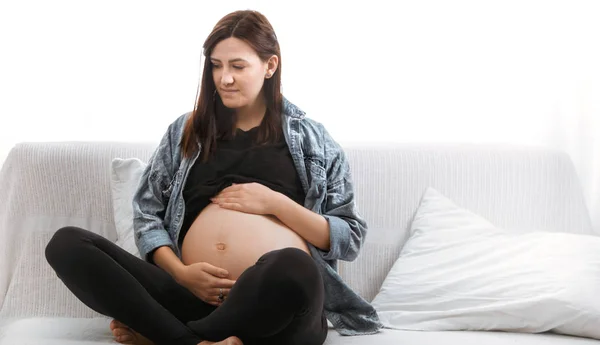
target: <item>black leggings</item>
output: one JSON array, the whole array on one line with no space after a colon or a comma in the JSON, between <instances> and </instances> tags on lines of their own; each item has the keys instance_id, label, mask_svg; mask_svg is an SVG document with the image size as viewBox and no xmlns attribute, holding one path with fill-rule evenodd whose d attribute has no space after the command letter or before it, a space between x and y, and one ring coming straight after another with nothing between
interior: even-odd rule
<instances>
[{"instance_id":1,"label":"black leggings","mask_svg":"<svg viewBox=\"0 0 600 345\"><path fill-rule=\"evenodd\" d=\"M66 227L58 230L47 245L45 252L46 259L70 291L87 306L99 313L114 318L132 328L158 345L195 345L203 340L219 341L231 336L238 336L245 344L287 344L322 345L327 335L327 322L323 312L324 290L322 278L312 258L304 252L295 248L287 248L266 253L252 266L245 270L237 280L224 303L218 307L205 303L184 287L180 285L164 270L129 253L104 237L84 229L73 227Z\"/></svg>"}]
</instances>

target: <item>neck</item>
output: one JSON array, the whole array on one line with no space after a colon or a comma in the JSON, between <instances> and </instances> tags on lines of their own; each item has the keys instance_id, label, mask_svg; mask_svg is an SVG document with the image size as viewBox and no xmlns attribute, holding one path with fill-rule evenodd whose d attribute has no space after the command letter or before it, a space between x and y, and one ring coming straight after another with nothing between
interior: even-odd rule
<instances>
[{"instance_id":1,"label":"neck","mask_svg":"<svg viewBox=\"0 0 600 345\"><path fill-rule=\"evenodd\" d=\"M261 93L257 98L254 103L236 110L237 120L236 127L246 130L258 126L262 121L266 112L266 105L264 101L264 98Z\"/></svg>"}]
</instances>

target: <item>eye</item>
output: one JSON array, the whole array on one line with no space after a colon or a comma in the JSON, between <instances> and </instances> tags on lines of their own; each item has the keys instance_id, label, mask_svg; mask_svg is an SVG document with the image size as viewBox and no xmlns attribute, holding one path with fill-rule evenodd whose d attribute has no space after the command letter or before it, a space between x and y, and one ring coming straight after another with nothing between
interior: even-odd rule
<instances>
[{"instance_id":1,"label":"eye","mask_svg":"<svg viewBox=\"0 0 600 345\"><path fill-rule=\"evenodd\" d=\"M217 64L213 63L211 63L211 67L214 69L220 68L221 67Z\"/></svg>"},{"instance_id":2,"label":"eye","mask_svg":"<svg viewBox=\"0 0 600 345\"><path fill-rule=\"evenodd\" d=\"M240 70L244 69L244 66L238 66L234 65L233 67L236 69Z\"/></svg>"}]
</instances>

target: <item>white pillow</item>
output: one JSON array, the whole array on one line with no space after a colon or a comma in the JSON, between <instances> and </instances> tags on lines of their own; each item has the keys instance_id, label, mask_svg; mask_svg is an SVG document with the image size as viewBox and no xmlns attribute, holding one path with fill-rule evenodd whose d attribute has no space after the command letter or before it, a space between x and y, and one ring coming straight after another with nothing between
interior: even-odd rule
<instances>
[{"instance_id":1,"label":"white pillow","mask_svg":"<svg viewBox=\"0 0 600 345\"><path fill-rule=\"evenodd\" d=\"M372 303L385 327L406 330L446 331L457 330L492 330L533 333L549 331L565 334L600 339L600 237L595 236L545 232L511 233L499 229L480 216L461 208L432 188L427 188L412 223L408 240Z\"/></svg>"},{"instance_id":2,"label":"white pillow","mask_svg":"<svg viewBox=\"0 0 600 345\"><path fill-rule=\"evenodd\" d=\"M133 227L133 207L132 203L134 194L140 181L141 176L147 164L136 158L130 158L126 159L116 158L111 161L111 191L113 203L114 216L117 235L117 239L116 244L135 256L140 257L139 250L135 243Z\"/></svg>"}]
</instances>

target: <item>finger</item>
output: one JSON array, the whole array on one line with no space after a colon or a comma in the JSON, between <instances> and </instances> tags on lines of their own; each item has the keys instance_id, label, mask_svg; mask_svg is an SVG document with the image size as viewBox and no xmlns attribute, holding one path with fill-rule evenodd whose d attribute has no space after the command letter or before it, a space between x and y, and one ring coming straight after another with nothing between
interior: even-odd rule
<instances>
[{"instance_id":1,"label":"finger","mask_svg":"<svg viewBox=\"0 0 600 345\"><path fill-rule=\"evenodd\" d=\"M232 288L236 282L236 281L228 279L218 279L213 283L212 287L217 289L218 290L219 288L223 288L223 290Z\"/></svg>"},{"instance_id":2,"label":"finger","mask_svg":"<svg viewBox=\"0 0 600 345\"><path fill-rule=\"evenodd\" d=\"M238 190L242 189L244 184L234 184L232 185L227 187L222 190L221 193L226 192L238 191Z\"/></svg>"},{"instance_id":3,"label":"finger","mask_svg":"<svg viewBox=\"0 0 600 345\"><path fill-rule=\"evenodd\" d=\"M203 301L203 302L211 305L216 306L218 305L218 297L211 293L208 293L208 296L199 298Z\"/></svg>"},{"instance_id":4,"label":"finger","mask_svg":"<svg viewBox=\"0 0 600 345\"><path fill-rule=\"evenodd\" d=\"M223 301L219 300L218 295L216 296L211 296L209 304L210 303L212 305L217 306L221 305Z\"/></svg>"},{"instance_id":5,"label":"finger","mask_svg":"<svg viewBox=\"0 0 600 345\"><path fill-rule=\"evenodd\" d=\"M211 201L218 203L240 203L243 199L241 195L237 193L229 193L225 195L220 195L211 199Z\"/></svg>"},{"instance_id":6,"label":"finger","mask_svg":"<svg viewBox=\"0 0 600 345\"><path fill-rule=\"evenodd\" d=\"M228 296L230 292L231 289L229 288L214 288L210 290L211 295L213 295L218 297L222 290L222 292L224 296Z\"/></svg>"},{"instance_id":7,"label":"finger","mask_svg":"<svg viewBox=\"0 0 600 345\"><path fill-rule=\"evenodd\" d=\"M215 277L220 277L224 278L229 276L229 272L226 270L222 268L215 266L212 265L208 263L204 262L202 268L204 271L210 274Z\"/></svg>"},{"instance_id":8,"label":"finger","mask_svg":"<svg viewBox=\"0 0 600 345\"><path fill-rule=\"evenodd\" d=\"M210 199L213 203L217 203L217 204L221 203L225 201L225 198L224 198L220 196L218 197L210 198Z\"/></svg>"},{"instance_id":9,"label":"finger","mask_svg":"<svg viewBox=\"0 0 600 345\"><path fill-rule=\"evenodd\" d=\"M240 204L241 199L237 197L224 197L219 199L220 203L235 203Z\"/></svg>"},{"instance_id":10,"label":"finger","mask_svg":"<svg viewBox=\"0 0 600 345\"><path fill-rule=\"evenodd\" d=\"M219 198L234 197L239 194L235 191L226 191L224 190L215 197Z\"/></svg>"},{"instance_id":11,"label":"finger","mask_svg":"<svg viewBox=\"0 0 600 345\"><path fill-rule=\"evenodd\" d=\"M219 306L219 303L216 298L212 298L210 299L204 302L206 302L206 303L211 305L214 306Z\"/></svg>"},{"instance_id":12,"label":"finger","mask_svg":"<svg viewBox=\"0 0 600 345\"><path fill-rule=\"evenodd\" d=\"M217 279L211 281L209 285L210 290L208 291L218 291L219 288L226 289L231 289L237 281L223 278L215 278Z\"/></svg>"},{"instance_id":13,"label":"finger","mask_svg":"<svg viewBox=\"0 0 600 345\"><path fill-rule=\"evenodd\" d=\"M233 203L221 202L222 203L218 203L220 207L233 210L242 211L243 211L243 207L241 204L237 203Z\"/></svg>"}]
</instances>

